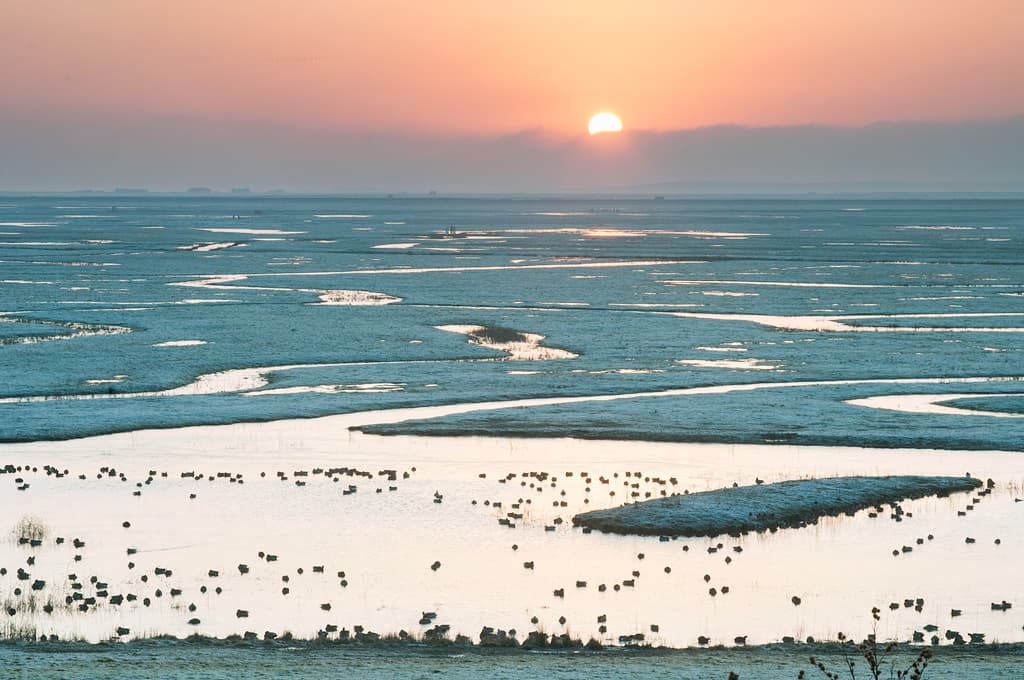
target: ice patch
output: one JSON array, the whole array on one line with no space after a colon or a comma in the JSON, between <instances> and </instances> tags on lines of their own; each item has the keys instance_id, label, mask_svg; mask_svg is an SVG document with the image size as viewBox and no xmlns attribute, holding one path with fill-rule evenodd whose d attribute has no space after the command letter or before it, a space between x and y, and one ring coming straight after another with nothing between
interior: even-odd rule
<instances>
[{"instance_id":1,"label":"ice patch","mask_svg":"<svg viewBox=\"0 0 1024 680\"><path fill-rule=\"evenodd\" d=\"M699 303L683 303L679 304L665 303L608 303L608 307L618 307L644 309L649 308L667 308L671 309L680 308L704 307L706 305Z\"/></svg>"},{"instance_id":2,"label":"ice patch","mask_svg":"<svg viewBox=\"0 0 1024 680\"><path fill-rule=\"evenodd\" d=\"M719 368L739 370L776 370L781 368L782 365L762 363L762 359L751 358L746 359L729 359L711 360L695 359L677 360L675 363L682 365L701 368Z\"/></svg>"},{"instance_id":3,"label":"ice patch","mask_svg":"<svg viewBox=\"0 0 1024 680\"><path fill-rule=\"evenodd\" d=\"M327 384L311 386L299 386L251 391L243 394L248 397L259 396L287 395L309 393L332 394L346 393L350 394L357 393L390 393L404 390L405 383L359 383L357 384Z\"/></svg>"},{"instance_id":4,"label":"ice patch","mask_svg":"<svg viewBox=\"0 0 1024 680\"><path fill-rule=\"evenodd\" d=\"M321 290L319 297L321 305L352 306L361 306L384 305L401 302L402 298L377 292L356 290Z\"/></svg>"},{"instance_id":5,"label":"ice patch","mask_svg":"<svg viewBox=\"0 0 1024 680\"><path fill-rule=\"evenodd\" d=\"M618 374L621 375L638 375L658 373L662 373L667 372L663 369L641 369L621 368L619 369L609 369L589 371L575 370L572 372L585 372L592 375Z\"/></svg>"},{"instance_id":6,"label":"ice patch","mask_svg":"<svg viewBox=\"0 0 1024 680\"><path fill-rule=\"evenodd\" d=\"M1 241L0 245L23 246L62 246L77 245L72 242L49 242L35 241L37 242L29 241Z\"/></svg>"},{"instance_id":7,"label":"ice patch","mask_svg":"<svg viewBox=\"0 0 1024 680\"><path fill-rule=\"evenodd\" d=\"M371 218L373 215L365 214L315 214L314 217L322 219L360 219Z\"/></svg>"},{"instance_id":8,"label":"ice patch","mask_svg":"<svg viewBox=\"0 0 1024 680\"><path fill-rule=\"evenodd\" d=\"M153 344L154 347L180 347L206 345L208 341L196 340L178 340L176 341L169 341Z\"/></svg>"},{"instance_id":9,"label":"ice patch","mask_svg":"<svg viewBox=\"0 0 1024 680\"><path fill-rule=\"evenodd\" d=\"M894 227L898 230L917 230L940 231L967 231L976 230L976 227L968 226L938 225L934 226L926 225L911 225L909 226L900 226Z\"/></svg>"},{"instance_id":10,"label":"ice patch","mask_svg":"<svg viewBox=\"0 0 1024 680\"><path fill-rule=\"evenodd\" d=\"M309 233L304 231L291 231L272 229L256 229L234 228L193 228L196 230L214 233L243 234L256 235L296 235Z\"/></svg>"},{"instance_id":11,"label":"ice patch","mask_svg":"<svg viewBox=\"0 0 1024 680\"><path fill-rule=\"evenodd\" d=\"M0 312L0 323L21 323L38 325L55 326L70 329L70 333L47 335L20 336L0 338L0 345L35 344L46 342L67 340L100 335L115 335L131 333L133 328L122 326L46 320L16 317Z\"/></svg>"},{"instance_id":12,"label":"ice patch","mask_svg":"<svg viewBox=\"0 0 1024 680\"><path fill-rule=\"evenodd\" d=\"M383 305L401 302L401 298L377 292L358 290L339 290L308 288L297 288L258 286L250 286L230 285L245 280L251 275L212 275L201 279L167 284L174 286L217 289L246 290L262 290L312 293L318 296L320 302L315 304L340 306L344 305L353 306Z\"/></svg>"},{"instance_id":13,"label":"ice patch","mask_svg":"<svg viewBox=\"0 0 1024 680\"><path fill-rule=\"evenodd\" d=\"M372 246L373 249L407 249L415 247L420 244L416 243L395 243L391 244L384 244Z\"/></svg>"},{"instance_id":14,"label":"ice patch","mask_svg":"<svg viewBox=\"0 0 1024 680\"><path fill-rule=\"evenodd\" d=\"M644 236L645 232L610 228L591 228L579 231L581 235L585 236L601 238L610 238L633 237Z\"/></svg>"},{"instance_id":15,"label":"ice patch","mask_svg":"<svg viewBox=\"0 0 1024 680\"><path fill-rule=\"evenodd\" d=\"M723 297L755 297L760 295L757 293L733 292L725 291L702 291L701 294L706 296Z\"/></svg>"},{"instance_id":16,"label":"ice patch","mask_svg":"<svg viewBox=\"0 0 1024 680\"><path fill-rule=\"evenodd\" d=\"M904 286L899 286L880 284L856 284L821 282L795 282L761 281L713 280L664 280L659 283L668 285L685 286L718 285L749 286L790 287L825 288L877 289L882 288L895 288Z\"/></svg>"},{"instance_id":17,"label":"ice patch","mask_svg":"<svg viewBox=\"0 0 1024 680\"><path fill-rule=\"evenodd\" d=\"M578 358L576 354L563 349L544 347L540 344L546 336L493 327L470 325L445 325L434 327L439 330L466 335L469 343L506 353L505 360L556 360Z\"/></svg>"},{"instance_id":18,"label":"ice patch","mask_svg":"<svg viewBox=\"0 0 1024 680\"><path fill-rule=\"evenodd\" d=\"M200 252L208 252L235 247L244 247L248 244L241 242L223 242L219 243L201 243L185 246L180 246L176 248L178 250Z\"/></svg>"},{"instance_id":19,"label":"ice patch","mask_svg":"<svg viewBox=\"0 0 1024 680\"><path fill-rule=\"evenodd\" d=\"M282 272L221 275L203 275L202 278L172 283L168 285L200 287L215 286L225 287L223 283L242 281L251 278L287 276L291 277L361 275L392 275L463 272L478 272L510 270L604 268L637 267L673 264L704 264L704 261L697 260L679 261L653 260L636 260L638 261L562 262L543 264L519 265L500 265L469 267L402 268L302 272Z\"/></svg>"},{"instance_id":20,"label":"ice patch","mask_svg":"<svg viewBox=\"0 0 1024 680\"><path fill-rule=\"evenodd\" d=\"M677 235L707 238L743 238L765 236L771 236L767 233L707 231L701 230L677 230L655 229L622 230L610 228L570 228L545 228L531 229L515 228L494 230L493 232L469 232L473 233L552 234L560 234L593 236L597 235L612 236Z\"/></svg>"},{"instance_id":21,"label":"ice patch","mask_svg":"<svg viewBox=\"0 0 1024 680\"><path fill-rule=\"evenodd\" d=\"M910 394L877 396L848 400L844 403L863 407L908 413L991 417L1004 418L1024 418L1024 414L976 410L946 405L946 402L968 399L1015 396L1024 396L1024 393L964 393L960 394Z\"/></svg>"},{"instance_id":22,"label":"ice patch","mask_svg":"<svg viewBox=\"0 0 1024 680\"><path fill-rule=\"evenodd\" d=\"M127 375L116 375L112 378L104 379L89 379L84 382L87 384L93 385L106 384L122 383L127 377Z\"/></svg>"},{"instance_id":23,"label":"ice patch","mask_svg":"<svg viewBox=\"0 0 1024 680\"><path fill-rule=\"evenodd\" d=\"M951 318L1006 317L1024 316L1024 313L1009 312L1005 313L945 313L923 314L804 316L784 316L749 314L736 314L693 312L659 312L676 317L730 321L745 321L776 328L782 330L820 332L971 332L1016 333L1024 332L1024 328L1010 327L961 327L875 326L853 325L842 323L842 321L869 319Z\"/></svg>"}]
</instances>

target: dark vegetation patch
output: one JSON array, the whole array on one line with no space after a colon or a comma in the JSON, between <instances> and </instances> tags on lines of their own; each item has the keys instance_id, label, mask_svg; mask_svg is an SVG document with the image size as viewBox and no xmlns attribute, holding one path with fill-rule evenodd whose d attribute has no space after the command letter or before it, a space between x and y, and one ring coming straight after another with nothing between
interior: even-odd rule
<instances>
[{"instance_id":1,"label":"dark vegetation patch","mask_svg":"<svg viewBox=\"0 0 1024 680\"><path fill-rule=\"evenodd\" d=\"M501 344L517 342L528 342L527 335L519 331L505 327L497 326L483 326L468 335L488 343Z\"/></svg>"}]
</instances>

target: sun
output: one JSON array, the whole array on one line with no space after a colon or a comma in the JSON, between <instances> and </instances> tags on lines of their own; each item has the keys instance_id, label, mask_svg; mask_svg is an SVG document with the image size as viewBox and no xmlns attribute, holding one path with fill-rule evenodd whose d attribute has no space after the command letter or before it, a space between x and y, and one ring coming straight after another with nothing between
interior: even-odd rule
<instances>
[{"instance_id":1,"label":"sun","mask_svg":"<svg viewBox=\"0 0 1024 680\"><path fill-rule=\"evenodd\" d=\"M591 117L588 126L588 130L590 135L613 132L621 132L623 128L620 118L615 114L608 112L600 112Z\"/></svg>"}]
</instances>

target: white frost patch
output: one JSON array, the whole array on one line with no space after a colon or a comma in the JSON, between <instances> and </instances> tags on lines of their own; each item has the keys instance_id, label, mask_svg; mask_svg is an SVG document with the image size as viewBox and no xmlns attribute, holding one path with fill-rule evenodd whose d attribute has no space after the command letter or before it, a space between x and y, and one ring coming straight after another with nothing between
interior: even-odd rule
<instances>
[{"instance_id":1,"label":"white frost patch","mask_svg":"<svg viewBox=\"0 0 1024 680\"><path fill-rule=\"evenodd\" d=\"M762 281L716 280L665 280L660 282L667 285L688 286L713 285L752 286L785 287L832 288L873 289L884 288L896 288L901 286L878 284L860 284L817 282L796 282Z\"/></svg>"},{"instance_id":2,"label":"white frost patch","mask_svg":"<svg viewBox=\"0 0 1024 680\"><path fill-rule=\"evenodd\" d=\"M489 338L488 328L484 326L466 325L447 325L434 327L439 330L466 335L469 343L508 353L504 360L546 360L575 359L578 355L563 349L544 347L539 344L546 338L541 334L519 333L521 339L504 342L498 342Z\"/></svg>"},{"instance_id":3,"label":"white frost patch","mask_svg":"<svg viewBox=\"0 0 1024 680\"><path fill-rule=\"evenodd\" d=\"M87 384L94 385L105 384L109 384L120 383L124 381L128 375L120 374L106 379L89 379L84 382Z\"/></svg>"},{"instance_id":4,"label":"white frost patch","mask_svg":"<svg viewBox=\"0 0 1024 680\"><path fill-rule=\"evenodd\" d=\"M953 296L941 296L921 297L901 298L901 300L914 301L933 301L956 300L979 299L983 299L983 296L976 296L957 295ZM1001 295L1006 295L1006 293L998 293Z\"/></svg>"},{"instance_id":5,"label":"white frost patch","mask_svg":"<svg viewBox=\"0 0 1024 680\"><path fill-rule=\"evenodd\" d=\"M620 369L609 369L589 371L583 371L582 369L573 371L574 373L585 372L592 375L617 374L622 375L638 375L645 374L662 373L667 372L663 369L638 369L622 368Z\"/></svg>"},{"instance_id":6,"label":"white frost patch","mask_svg":"<svg viewBox=\"0 0 1024 680\"><path fill-rule=\"evenodd\" d=\"M224 284L241 281L251 278L288 276L289 277L357 275L415 274L433 273L498 271L503 270L605 268L634 267L685 264L705 264L701 260L683 261L642 260L637 261L585 262L564 262L515 266L503 265L468 267L406 268L374 269L305 272L282 272L222 275L204 275L198 279L172 283L167 285L198 287L217 287L228 288ZM268 288L268 290L307 290L305 289ZM255 287L239 287L256 289Z\"/></svg>"},{"instance_id":7,"label":"white frost patch","mask_svg":"<svg viewBox=\"0 0 1024 680\"><path fill-rule=\"evenodd\" d=\"M744 239L750 237L767 236L771 234L763 233L729 232L694 230L674 230L654 229L624 230L599 227L595 228L554 228L526 229L516 228L495 230L491 232L479 232L485 233L540 234L564 234L590 236L633 236L656 235L680 235L707 238L733 238Z\"/></svg>"},{"instance_id":8,"label":"white frost patch","mask_svg":"<svg viewBox=\"0 0 1024 680\"><path fill-rule=\"evenodd\" d=\"M702 295L717 297L753 297L760 295L757 293L738 292L722 291L702 291Z\"/></svg>"},{"instance_id":9,"label":"white frost patch","mask_svg":"<svg viewBox=\"0 0 1024 680\"><path fill-rule=\"evenodd\" d=\"M35 242L27 241L2 241L0 245L23 246L62 246L77 245L72 242L45 242L39 241Z\"/></svg>"},{"instance_id":10,"label":"white frost patch","mask_svg":"<svg viewBox=\"0 0 1024 680\"><path fill-rule=\"evenodd\" d=\"M299 386L251 391L244 393L244 396L262 396L285 395L308 393L335 394L342 393L387 393L400 391L404 390L405 383L362 383L358 384L329 384L310 386Z\"/></svg>"},{"instance_id":11,"label":"white frost patch","mask_svg":"<svg viewBox=\"0 0 1024 680\"><path fill-rule=\"evenodd\" d=\"M322 305L352 306L362 306L385 305L401 302L402 298L372 291L350 290L322 290L319 296Z\"/></svg>"},{"instance_id":12,"label":"white frost patch","mask_svg":"<svg viewBox=\"0 0 1024 680\"><path fill-rule=\"evenodd\" d=\"M962 394L919 394L887 395L848 400L844 403L871 408L917 414L934 414L1007 418L1024 418L1024 414L975 410L946 405L946 402L968 399L1013 396L1024 396L1024 393L966 393Z\"/></svg>"},{"instance_id":13,"label":"white frost patch","mask_svg":"<svg viewBox=\"0 0 1024 680\"><path fill-rule=\"evenodd\" d=\"M320 302L315 304L340 306L345 305L352 306L384 305L402 301L401 298L377 292L358 290L338 290L307 288L268 287L231 285L238 282L245 281L251 275L212 275L201 279L172 283L167 285L198 288L245 290L261 290L314 293L319 297Z\"/></svg>"},{"instance_id":14,"label":"white frost patch","mask_svg":"<svg viewBox=\"0 0 1024 680\"><path fill-rule=\"evenodd\" d=\"M179 250L198 252L208 252L235 247L245 247L247 244L240 242L222 242L218 243L199 243L186 246L180 246L175 249Z\"/></svg>"},{"instance_id":15,"label":"white frost patch","mask_svg":"<svg viewBox=\"0 0 1024 680\"><path fill-rule=\"evenodd\" d=\"M976 230L976 227L966 226L938 225L934 226L920 225L912 225L910 226L899 226L895 228L898 230L917 230L940 231L969 231Z\"/></svg>"},{"instance_id":16,"label":"white frost patch","mask_svg":"<svg viewBox=\"0 0 1024 680\"><path fill-rule=\"evenodd\" d=\"M748 358L746 359L729 359L709 360L697 359L677 360L675 363L688 366L702 368L719 368L741 370L776 370L782 367L779 365L762 363L762 360L754 358Z\"/></svg>"},{"instance_id":17,"label":"white frost patch","mask_svg":"<svg viewBox=\"0 0 1024 680\"><path fill-rule=\"evenodd\" d=\"M308 275L319 275L336 274L349 275L358 274L369 275L402 274L444 273L453 272L474 272L512 270L552 269L607 268L653 266L669 264L703 264L703 261L672 261L654 260L650 261L581 262L507 266L501 265L470 267L403 268L358 270L351 271L316 273L308 273Z\"/></svg>"},{"instance_id":18,"label":"white frost patch","mask_svg":"<svg viewBox=\"0 0 1024 680\"><path fill-rule=\"evenodd\" d=\"M950 318L1024 317L1024 313L1011 312L989 313L953 313L865 315L807 316L788 316L691 312L662 312L676 317L732 321L745 321L776 328L782 330L820 332L978 332L1001 333L1023 333L1024 328L1016 327L933 327L909 326L873 326L845 324L841 321L868 319Z\"/></svg>"},{"instance_id":19,"label":"white frost patch","mask_svg":"<svg viewBox=\"0 0 1024 680\"><path fill-rule=\"evenodd\" d=\"M196 230L214 233L242 234L257 235L296 235L308 233L304 231L289 231L273 229L256 229L234 228L194 228Z\"/></svg>"},{"instance_id":20,"label":"white frost patch","mask_svg":"<svg viewBox=\"0 0 1024 680\"><path fill-rule=\"evenodd\" d=\"M974 376L966 377L850 379L747 383L657 390L574 397L547 397L485 402L475 402L400 411L401 417L389 419L385 422L400 422L425 416L434 417L483 411L646 398L665 398L713 394L723 394L771 389L848 386L852 385L969 384L1024 382L1020 376ZM274 373L299 369L390 364L403 365L412 361L397 360L388 362L348 362L317 364L299 364L233 369L198 376L192 383L168 390L127 393L101 393L70 395L45 395L26 397L0 397L0 404L72 400L117 399L147 397L194 396L255 390L268 385L267 376ZM435 382L424 387L438 387Z\"/></svg>"},{"instance_id":21,"label":"white frost patch","mask_svg":"<svg viewBox=\"0 0 1024 680\"><path fill-rule=\"evenodd\" d=\"M0 312L0 323L25 323L37 325L54 326L70 329L70 333L47 335L20 336L0 338L0 345L35 344L46 342L68 340L85 337L101 335L117 335L131 333L133 329L125 326L93 324L77 322L70 322L20 318L8 316L9 312ZM0 399L0 404L5 400Z\"/></svg>"},{"instance_id":22,"label":"white frost patch","mask_svg":"<svg viewBox=\"0 0 1024 680\"><path fill-rule=\"evenodd\" d=\"M641 309L650 308L668 308L672 309L679 308L685 308L702 307L706 305L699 303L683 303L679 304L663 303L608 303L608 307L614 307L637 308Z\"/></svg>"},{"instance_id":23,"label":"white frost patch","mask_svg":"<svg viewBox=\"0 0 1024 680\"><path fill-rule=\"evenodd\" d=\"M176 341L169 341L153 344L154 347L180 347L206 345L208 341L196 340L178 340Z\"/></svg>"},{"instance_id":24,"label":"white frost patch","mask_svg":"<svg viewBox=\"0 0 1024 680\"><path fill-rule=\"evenodd\" d=\"M409 249L415 247L420 244L416 243L395 243L391 244L384 244L372 246L373 249Z\"/></svg>"}]
</instances>

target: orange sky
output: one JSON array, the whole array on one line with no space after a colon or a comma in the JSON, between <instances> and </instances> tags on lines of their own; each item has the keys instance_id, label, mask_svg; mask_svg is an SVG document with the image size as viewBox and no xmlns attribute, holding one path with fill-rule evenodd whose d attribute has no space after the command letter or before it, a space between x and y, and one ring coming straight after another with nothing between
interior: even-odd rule
<instances>
[{"instance_id":1,"label":"orange sky","mask_svg":"<svg viewBox=\"0 0 1024 680\"><path fill-rule=\"evenodd\" d=\"M527 0L303 0L4 0L0 15L0 98L7 113L79 116L193 116L232 120L265 120L328 129L485 134L541 127L556 134L584 132L588 115L603 108L619 113L629 129L676 129L723 123L754 125L813 123L857 125L880 120L994 118L1024 113L1024 3L1017 0L869 0L675 1Z\"/></svg>"}]
</instances>

